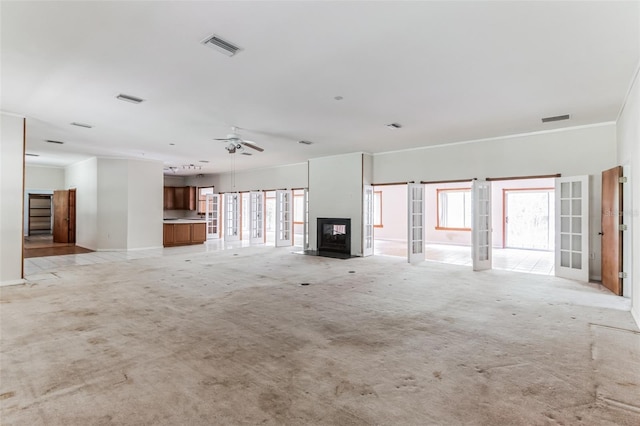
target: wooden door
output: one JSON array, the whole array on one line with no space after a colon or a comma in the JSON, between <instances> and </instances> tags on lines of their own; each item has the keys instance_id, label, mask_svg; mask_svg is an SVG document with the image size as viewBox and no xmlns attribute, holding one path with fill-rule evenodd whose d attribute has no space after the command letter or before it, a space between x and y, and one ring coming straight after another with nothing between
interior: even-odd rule
<instances>
[{"instance_id":1,"label":"wooden door","mask_svg":"<svg viewBox=\"0 0 640 426\"><path fill-rule=\"evenodd\" d=\"M53 243L68 243L69 233L69 190L55 190L53 197L54 216L53 239Z\"/></svg>"},{"instance_id":2,"label":"wooden door","mask_svg":"<svg viewBox=\"0 0 640 426\"><path fill-rule=\"evenodd\" d=\"M617 295L622 295L622 281L618 274L622 271L622 237L620 227L623 221L623 217L621 213L623 208L622 191L620 180L622 176L622 167L618 166L602 172L601 227L602 284Z\"/></svg>"}]
</instances>

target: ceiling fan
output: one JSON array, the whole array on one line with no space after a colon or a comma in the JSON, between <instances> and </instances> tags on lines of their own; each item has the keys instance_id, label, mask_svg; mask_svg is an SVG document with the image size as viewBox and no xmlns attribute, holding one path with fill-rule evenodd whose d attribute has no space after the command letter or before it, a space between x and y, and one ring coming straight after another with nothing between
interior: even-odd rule
<instances>
[{"instance_id":1,"label":"ceiling fan","mask_svg":"<svg viewBox=\"0 0 640 426\"><path fill-rule=\"evenodd\" d=\"M217 138L213 140L229 142L225 147L229 154L233 154L237 152L243 152L245 146L253 149L259 152L263 152L265 150L254 143L254 142L242 139L238 133L237 133L239 129L236 127L232 127L232 133L225 138ZM251 155L250 153L246 153L247 155Z\"/></svg>"}]
</instances>

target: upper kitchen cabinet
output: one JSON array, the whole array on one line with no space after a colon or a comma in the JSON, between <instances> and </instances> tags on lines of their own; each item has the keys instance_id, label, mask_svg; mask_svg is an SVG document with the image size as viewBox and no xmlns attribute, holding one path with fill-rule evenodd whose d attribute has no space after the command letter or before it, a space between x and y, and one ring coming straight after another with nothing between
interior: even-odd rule
<instances>
[{"instance_id":1,"label":"upper kitchen cabinet","mask_svg":"<svg viewBox=\"0 0 640 426\"><path fill-rule=\"evenodd\" d=\"M164 187L164 210L195 210L197 202L196 195L196 187L190 186L185 187Z\"/></svg>"}]
</instances>

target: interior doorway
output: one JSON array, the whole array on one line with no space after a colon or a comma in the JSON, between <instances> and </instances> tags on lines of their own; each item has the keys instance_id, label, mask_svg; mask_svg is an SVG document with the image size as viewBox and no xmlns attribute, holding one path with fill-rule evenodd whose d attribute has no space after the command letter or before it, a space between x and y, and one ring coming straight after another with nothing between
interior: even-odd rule
<instances>
[{"instance_id":1,"label":"interior doorway","mask_svg":"<svg viewBox=\"0 0 640 426\"><path fill-rule=\"evenodd\" d=\"M555 190L547 187L546 189L505 189L503 194L504 216L504 248L552 251L554 250L555 218Z\"/></svg>"}]
</instances>

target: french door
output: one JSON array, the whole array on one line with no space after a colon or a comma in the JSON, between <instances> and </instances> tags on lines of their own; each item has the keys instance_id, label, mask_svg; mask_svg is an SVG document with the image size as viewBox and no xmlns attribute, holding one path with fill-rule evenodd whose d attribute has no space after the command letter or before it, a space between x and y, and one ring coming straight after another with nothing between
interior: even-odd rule
<instances>
[{"instance_id":1,"label":"french door","mask_svg":"<svg viewBox=\"0 0 640 426\"><path fill-rule=\"evenodd\" d=\"M240 200L241 194L236 192L237 193L224 193L224 205L225 203L224 218L225 223L224 232L224 237L225 241L240 241Z\"/></svg>"},{"instance_id":2,"label":"french door","mask_svg":"<svg viewBox=\"0 0 640 426\"><path fill-rule=\"evenodd\" d=\"M556 222L555 265L555 272L556 276L588 282L589 278L589 266L588 251L589 237L588 233L589 219L589 185L588 176L578 176L576 177L556 178L555 194L556 198Z\"/></svg>"},{"instance_id":3,"label":"french door","mask_svg":"<svg viewBox=\"0 0 640 426\"><path fill-rule=\"evenodd\" d=\"M471 234L472 240L472 252L473 270L477 271L491 269L492 265L491 240L492 229L491 222L491 183L483 180L474 180L472 183L471 193L472 203L471 209L472 215L472 230Z\"/></svg>"},{"instance_id":4,"label":"french door","mask_svg":"<svg viewBox=\"0 0 640 426\"><path fill-rule=\"evenodd\" d=\"M374 249L374 199L373 186L369 185L365 185L363 191L363 223L362 244L363 256L369 256L373 255Z\"/></svg>"},{"instance_id":5,"label":"french door","mask_svg":"<svg viewBox=\"0 0 640 426\"><path fill-rule=\"evenodd\" d=\"M264 243L264 192L250 192L250 244L260 244Z\"/></svg>"},{"instance_id":6,"label":"french door","mask_svg":"<svg viewBox=\"0 0 640 426\"><path fill-rule=\"evenodd\" d=\"M220 208L219 204L220 194L207 194L205 202L205 218L207 233L207 239L216 239L220 238L219 214Z\"/></svg>"},{"instance_id":7,"label":"french door","mask_svg":"<svg viewBox=\"0 0 640 426\"><path fill-rule=\"evenodd\" d=\"M290 190L276 190L276 239L275 243L276 247L291 246L292 244L292 207L291 209L292 201L292 194Z\"/></svg>"},{"instance_id":8,"label":"french door","mask_svg":"<svg viewBox=\"0 0 640 426\"><path fill-rule=\"evenodd\" d=\"M414 184L410 183L408 186L408 263L417 263L425 260L425 188L423 184Z\"/></svg>"}]
</instances>

